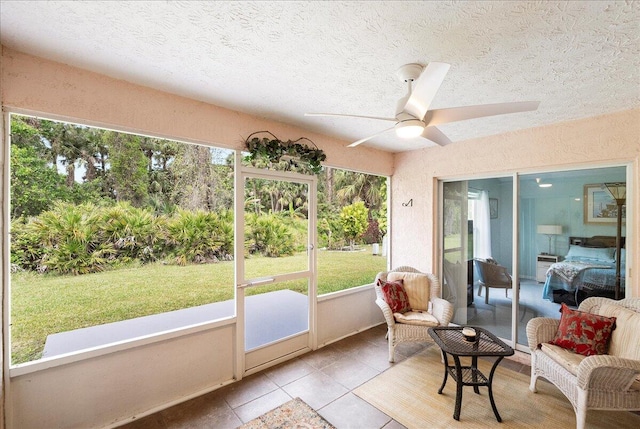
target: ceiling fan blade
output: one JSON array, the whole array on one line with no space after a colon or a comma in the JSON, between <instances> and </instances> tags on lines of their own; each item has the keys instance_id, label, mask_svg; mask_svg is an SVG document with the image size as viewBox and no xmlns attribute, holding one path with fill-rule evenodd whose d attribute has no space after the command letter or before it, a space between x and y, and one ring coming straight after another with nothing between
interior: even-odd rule
<instances>
[{"instance_id":1,"label":"ceiling fan blade","mask_svg":"<svg viewBox=\"0 0 640 429\"><path fill-rule=\"evenodd\" d=\"M433 142L440 146L445 146L453 142L437 128L434 126L428 126L430 127L425 127L421 135L424 138Z\"/></svg>"},{"instance_id":2,"label":"ceiling fan blade","mask_svg":"<svg viewBox=\"0 0 640 429\"><path fill-rule=\"evenodd\" d=\"M430 62L415 81L410 96L405 105L403 110L418 119L422 119L426 114L451 65L444 63Z\"/></svg>"},{"instance_id":3,"label":"ceiling fan blade","mask_svg":"<svg viewBox=\"0 0 640 429\"><path fill-rule=\"evenodd\" d=\"M395 118L368 116L357 115L345 114L321 113L305 113L304 116L312 116L335 117L345 117L352 118L371 119L389 121L397 122L397 119Z\"/></svg>"},{"instance_id":4,"label":"ceiling fan blade","mask_svg":"<svg viewBox=\"0 0 640 429\"><path fill-rule=\"evenodd\" d=\"M523 102L515 102L491 104L439 109L435 109L428 112L424 119L426 126L436 125L483 117L522 112L533 111L537 109L540 103L539 101L527 101Z\"/></svg>"},{"instance_id":5,"label":"ceiling fan blade","mask_svg":"<svg viewBox=\"0 0 640 429\"><path fill-rule=\"evenodd\" d=\"M364 138L354 142L348 145L347 147L355 147L362 143L363 143L382 134L393 129L395 127L391 127L391 128L386 129L377 133Z\"/></svg>"}]
</instances>

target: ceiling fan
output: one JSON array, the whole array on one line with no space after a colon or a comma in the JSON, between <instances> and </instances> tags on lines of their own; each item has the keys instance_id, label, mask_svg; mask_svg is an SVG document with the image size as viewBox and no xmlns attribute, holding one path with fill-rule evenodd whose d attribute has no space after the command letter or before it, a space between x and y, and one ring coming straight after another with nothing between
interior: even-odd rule
<instances>
[{"instance_id":1,"label":"ceiling fan","mask_svg":"<svg viewBox=\"0 0 640 429\"><path fill-rule=\"evenodd\" d=\"M397 70L396 75L401 81L408 83L408 93L398 101L395 118L344 114L322 113L305 113L305 116L319 116L344 117L381 120L396 123L391 127L352 143L347 147L354 147L395 128L397 135L402 138L411 138L420 136L441 146L450 144L451 140L438 129L436 125L483 117L537 110L540 101L535 101L500 103L428 110L450 67L447 63L431 62L425 67L419 64L406 64Z\"/></svg>"}]
</instances>

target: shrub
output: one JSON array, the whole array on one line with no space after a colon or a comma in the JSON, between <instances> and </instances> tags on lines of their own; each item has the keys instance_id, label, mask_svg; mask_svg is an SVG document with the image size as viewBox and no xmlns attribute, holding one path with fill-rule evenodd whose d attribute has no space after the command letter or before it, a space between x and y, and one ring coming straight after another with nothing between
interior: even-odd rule
<instances>
[{"instance_id":1,"label":"shrub","mask_svg":"<svg viewBox=\"0 0 640 429\"><path fill-rule=\"evenodd\" d=\"M265 215L247 214L245 220L247 227L247 231L245 231L246 241L245 246L249 248L249 253L255 253L257 252L269 257L276 257L289 255L293 255L295 251L295 240L291 231L280 218L274 215Z\"/></svg>"},{"instance_id":2,"label":"shrub","mask_svg":"<svg viewBox=\"0 0 640 429\"><path fill-rule=\"evenodd\" d=\"M31 223L25 217L20 217L11 221L11 231L10 235L11 241L11 262L13 266L22 270L37 270L44 255L44 248L41 242L39 233L33 228Z\"/></svg>"},{"instance_id":3,"label":"shrub","mask_svg":"<svg viewBox=\"0 0 640 429\"><path fill-rule=\"evenodd\" d=\"M93 204L74 205L66 203L56 203L53 209L42 213L39 217L34 220L31 226L39 237L44 252L38 271L52 271L64 274L85 274L104 270L115 251L112 244L104 241L101 229L102 225L99 212Z\"/></svg>"},{"instance_id":4,"label":"shrub","mask_svg":"<svg viewBox=\"0 0 640 429\"><path fill-rule=\"evenodd\" d=\"M117 252L115 256L119 262L127 262L138 260L143 263L154 261L164 249L164 241L163 232L165 228L165 218L156 216L148 209L135 208L127 202L122 202L102 210L101 217L102 232L105 239L110 243Z\"/></svg>"},{"instance_id":5,"label":"shrub","mask_svg":"<svg viewBox=\"0 0 640 429\"><path fill-rule=\"evenodd\" d=\"M367 221L369 222L365 231L362 235L362 239L363 243L367 244L380 243L382 240L382 235L379 226L378 221L375 219Z\"/></svg>"},{"instance_id":6,"label":"shrub","mask_svg":"<svg viewBox=\"0 0 640 429\"><path fill-rule=\"evenodd\" d=\"M214 262L223 259L229 259L233 246L233 223L228 213L218 214L201 210L192 211L180 210L167 223L167 242L171 249L172 256L178 264Z\"/></svg>"}]
</instances>

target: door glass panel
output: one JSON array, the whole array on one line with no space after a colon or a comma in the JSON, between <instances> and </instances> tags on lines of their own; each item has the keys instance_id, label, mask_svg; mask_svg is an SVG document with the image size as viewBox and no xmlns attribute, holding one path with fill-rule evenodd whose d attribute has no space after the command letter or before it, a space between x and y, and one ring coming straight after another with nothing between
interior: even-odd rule
<instances>
[{"instance_id":1,"label":"door glass panel","mask_svg":"<svg viewBox=\"0 0 640 429\"><path fill-rule=\"evenodd\" d=\"M304 271L309 270L309 261L307 252L309 240L309 219L308 212L309 184L289 181L249 177L245 181L245 279L256 278L272 275Z\"/></svg>"},{"instance_id":2,"label":"door glass panel","mask_svg":"<svg viewBox=\"0 0 640 429\"><path fill-rule=\"evenodd\" d=\"M468 181L448 182L443 184L443 285L443 297L455 305L454 323L483 327L504 339L511 339L513 291L508 277L513 272L512 255L512 201L513 183L511 177ZM487 269L486 260L490 263Z\"/></svg>"},{"instance_id":3,"label":"door glass panel","mask_svg":"<svg viewBox=\"0 0 640 429\"><path fill-rule=\"evenodd\" d=\"M245 350L249 351L309 331L309 295L311 276L310 270L312 254L310 236L309 198L311 182L288 180L284 178L252 177L245 177L244 186L244 228L245 232L244 263L245 294L244 303L245 325ZM278 344L276 354L284 355L291 352L285 344Z\"/></svg>"},{"instance_id":4,"label":"door glass panel","mask_svg":"<svg viewBox=\"0 0 640 429\"><path fill-rule=\"evenodd\" d=\"M454 314L453 323L463 325L467 323L467 307L473 303L473 291L468 286L468 260L470 260L468 249L468 240L473 237L468 235L467 223L467 182L445 182L443 186L443 262L442 270L443 274L443 297L454 305Z\"/></svg>"},{"instance_id":5,"label":"door glass panel","mask_svg":"<svg viewBox=\"0 0 640 429\"><path fill-rule=\"evenodd\" d=\"M519 176L519 271L521 275L520 306L518 343L526 345L526 323L533 317L550 317L556 319L560 317L559 309L562 302L574 308L587 296L613 297L616 274L616 265L612 259L598 260L588 256L602 255L601 250L608 249L611 255L615 254L615 240L617 233L617 213L615 203L608 196L602 184L612 182L626 182L626 167L611 167L525 175ZM555 265L569 262L583 260L569 282L560 275L561 266ZM626 270L622 262L620 268L621 284L624 290ZM569 255L572 240L585 246L579 246ZM621 236L626 237L626 225L622 221ZM605 198L598 202L589 202L590 197ZM600 267L593 269L586 267L594 263ZM593 210L602 213L594 215ZM593 236L599 239L589 241Z\"/></svg>"},{"instance_id":6,"label":"door glass panel","mask_svg":"<svg viewBox=\"0 0 640 429\"><path fill-rule=\"evenodd\" d=\"M245 301L245 322L246 326L245 349L250 350L302 332L309 331L309 319L308 278L294 280L254 287L247 289L247 295Z\"/></svg>"}]
</instances>

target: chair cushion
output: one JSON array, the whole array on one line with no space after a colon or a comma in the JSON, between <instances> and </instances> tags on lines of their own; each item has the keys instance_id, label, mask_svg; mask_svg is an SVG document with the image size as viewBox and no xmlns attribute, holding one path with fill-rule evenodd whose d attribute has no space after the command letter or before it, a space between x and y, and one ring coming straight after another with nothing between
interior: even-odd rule
<instances>
[{"instance_id":1,"label":"chair cushion","mask_svg":"<svg viewBox=\"0 0 640 429\"><path fill-rule=\"evenodd\" d=\"M551 344L543 343L541 346L541 350L557 363L561 365L574 375L577 375L577 369L579 365L587 356L575 353L573 351L557 346Z\"/></svg>"},{"instance_id":2,"label":"chair cushion","mask_svg":"<svg viewBox=\"0 0 640 429\"><path fill-rule=\"evenodd\" d=\"M555 338L549 343L572 351L585 356L600 354L606 354L609 346L609 342L612 332L615 327L616 317L608 317L571 309L566 304L561 303L561 320Z\"/></svg>"},{"instance_id":3,"label":"chair cushion","mask_svg":"<svg viewBox=\"0 0 640 429\"><path fill-rule=\"evenodd\" d=\"M410 301L403 285L403 280L401 279L394 281L385 281L379 278L378 285L381 289L385 300L393 313L404 313L411 310Z\"/></svg>"},{"instance_id":4,"label":"chair cushion","mask_svg":"<svg viewBox=\"0 0 640 429\"><path fill-rule=\"evenodd\" d=\"M394 318L397 323L413 325L427 326L431 327L440 325L439 324L438 320L432 315L425 311L410 311L403 314L399 313L394 313Z\"/></svg>"},{"instance_id":5,"label":"chair cushion","mask_svg":"<svg viewBox=\"0 0 640 429\"><path fill-rule=\"evenodd\" d=\"M640 313L634 311L623 307L613 302L605 302L599 307L598 314L603 316L616 317L616 327L611 336L608 354L628 359L636 360L640 360L640 341L637 334L640 333Z\"/></svg>"},{"instance_id":6,"label":"chair cushion","mask_svg":"<svg viewBox=\"0 0 640 429\"><path fill-rule=\"evenodd\" d=\"M387 281L392 281L403 280L404 287L407 293L410 305L412 310L419 310L426 311L429 309L430 287L430 283L426 274L422 273L396 272L389 272L387 275Z\"/></svg>"}]
</instances>

